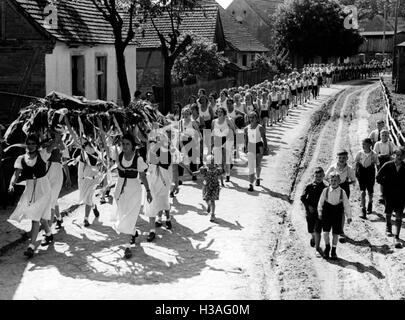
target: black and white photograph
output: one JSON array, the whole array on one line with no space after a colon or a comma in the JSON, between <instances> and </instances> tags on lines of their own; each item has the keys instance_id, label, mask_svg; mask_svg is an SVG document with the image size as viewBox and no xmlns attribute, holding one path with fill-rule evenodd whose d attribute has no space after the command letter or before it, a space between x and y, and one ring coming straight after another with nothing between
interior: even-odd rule
<instances>
[{"instance_id":1,"label":"black and white photograph","mask_svg":"<svg viewBox=\"0 0 405 320\"><path fill-rule=\"evenodd\" d=\"M146 319L222 319L261 319L253 301L270 303L260 307L267 311L273 301L304 301L405 300L405 226L402 222L405 208L405 0L0 0L0 300L113 300L148 301ZM134 304L138 314L144 307Z\"/></svg>"}]
</instances>

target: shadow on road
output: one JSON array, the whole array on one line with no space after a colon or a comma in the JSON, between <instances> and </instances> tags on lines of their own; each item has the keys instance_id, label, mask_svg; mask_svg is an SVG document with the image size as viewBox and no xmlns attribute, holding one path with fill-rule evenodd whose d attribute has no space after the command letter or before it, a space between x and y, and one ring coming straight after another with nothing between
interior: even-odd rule
<instances>
[{"instance_id":1,"label":"shadow on road","mask_svg":"<svg viewBox=\"0 0 405 320\"><path fill-rule=\"evenodd\" d=\"M328 259L327 261L332 264L340 266L344 268L349 268L354 269L360 273L369 273L373 276L379 279L385 279L385 276L377 269L373 266L366 266L359 262L354 262L350 261L340 258L337 259L339 260L332 260Z\"/></svg>"}]
</instances>

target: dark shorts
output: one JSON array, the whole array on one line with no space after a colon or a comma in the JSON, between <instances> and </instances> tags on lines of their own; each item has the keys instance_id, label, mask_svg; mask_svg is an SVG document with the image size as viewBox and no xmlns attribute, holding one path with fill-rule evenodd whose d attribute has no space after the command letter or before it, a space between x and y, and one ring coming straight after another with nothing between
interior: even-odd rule
<instances>
[{"instance_id":1,"label":"dark shorts","mask_svg":"<svg viewBox=\"0 0 405 320\"><path fill-rule=\"evenodd\" d=\"M282 100L281 102L281 106L285 106L286 104L286 100Z\"/></svg>"},{"instance_id":2,"label":"dark shorts","mask_svg":"<svg viewBox=\"0 0 405 320\"><path fill-rule=\"evenodd\" d=\"M328 78L332 78L332 74L327 74L326 77Z\"/></svg>"},{"instance_id":3,"label":"dark shorts","mask_svg":"<svg viewBox=\"0 0 405 320\"><path fill-rule=\"evenodd\" d=\"M324 213L322 217L322 229L324 232L328 232L332 231L333 234L335 234L339 235L343 233L343 224L342 226L343 218L343 213L338 214L334 214Z\"/></svg>"},{"instance_id":4,"label":"dark shorts","mask_svg":"<svg viewBox=\"0 0 405 320\"><path fill-rule=\"evenodd\" d=\"M270 107L271 109L278 110L279 109L278 102L279 101L272 101Z\"/></svg>"},{"instance_id":5,"label":"dark shorts","mask_svg":"<svg viewBox=\"0 0 405 320\"><path fill-rule=\"evenodd\" d=\"M300 93L301 94L303 89L301 88L303 87L298 87L300 88L297 88L298 93Z\"/></svg>"},{"instance_id":6,"label":"dark shorts","mask_svg":"<svg viewBox=\"0 0 405 320\"><path fill-rule=\"evenodd\" d=\"M291 104L290 103L290 100L288 98L286 101L287 105Z\"/></svg>"},{"instance_id":7,"label":"dark shorts","mask_svg":"<svg viewBox=\"0 0 405 320\"><path fill-rule=\"evenodd\" d=\"M304 91L308 91L308 87L306 86L304 87L303 88Z\"/></svg>"},{"instance_id":8,"label":"dark shorts","mask_svg":"<svg viewBox=\"0 0 405 320\"><path fill-rule=\"evenodd\" d=\"M261 119L267 118L269 117L269 113L268 110L261 110L261 114L260 115Z\"/></svg>"},{"instance_id":9,"label":"dark shorts","mask_svg":"<svg viewBox=\"0 0 405 320\"><path fill-rule=\"evenodd\" d=\"M257 143L249 143L248 146L248 152L256 152L254 153L259 154L263 152L263 148L264 148L263 142L259 142Z\"/></svg>"},{"instance_id":10,"label":"dark shorts","mask_svg":"<svg viewBox=\"0 0 405 320\"><path fill-rule=\"evenodd\" d=\"M322 229L322 223L321 221L318 217L318 212L313 213L307 212L306 219L307 223L307 227L308 233L312 233L311 234L314 232L321 233Z\"/></svg>"},{"instance_id":11,"label":"dark shorts","mask_svg":"<svg viewBox=\"0 0 405 320\"><path fill-rule=\"evenodd\" d=\"M366 190L370 193L374 193L375 177L375 167L373 166L367 167L369 168L360 167L357 173L356 173L359 184L360 191L364 191Z\"/></svg>"},{"instance_id":12,"label":"dark shorts","mask_svg":"<svg viewBox=\"0 0 405 320\"><path fill-rule=\"evenodd\" d=\"M297 91L295 90L291 90L291 94L294 96L298 95L297 94Z\"/></svg>"}]
</instances>

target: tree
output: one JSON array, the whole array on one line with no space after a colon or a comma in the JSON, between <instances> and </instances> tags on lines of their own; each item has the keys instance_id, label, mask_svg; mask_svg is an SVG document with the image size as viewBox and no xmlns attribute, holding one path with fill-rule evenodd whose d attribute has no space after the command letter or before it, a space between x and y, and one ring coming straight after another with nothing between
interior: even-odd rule
<instances>
[{"instance_id":1,"label":"tree","mask_svg":"<svg viewBox=\"0 0 405 320\"><path fill-rule=\"evenodd\" d=\"M279 50L285 48L292 52L304 57L305 60L316 56L320 56L324 59L335 56L340 57L346 57L357 53L358 49L362 42L362 38L356 30L344 28L344 20L347 16L342 5L335 0L290 0L279 7L274 16L275 21L274 26L276 43Z\"/></svg>"},{"instance_id":2,"label":"tree","mask_svg":"<svg viewBox=\"0 0 405 320\"><path fill-rule=\"evenodd\" d=\"M164 92L163 105L163 111L171 111L172 95L171 89L172 85L172 78L171 73L175 62L177 58L193 41L191 35L186 33L182 35L180 31L180 27L183 20L184 13L188 12L200 6L197 0L141 0L144 18L147 22L152 24L153 28L157 34L160 41L164 64L163 78L164 84L163 88ZM169 26L170 32L167 31L167 23ZM159 23L159 20L163 21L164 23Z\"/></svg>"},{"instance_id":3,"label":"tree","mask_svg":"<svg viewBox=\"0 0 405 320\"><path fill-rule=\"evenodd\" d=\"M140 7L136 0L91 0L92 2L100 12L105 20L111 24L115 40L114 44L115 48L117 64L117 73L123 102L124 106L128 106L131 100L131 95L128 83L125 61L124 52L129 43L135 38L134 26L136 28L143 22L143 17L137 15L137 9Z\"/></svg>"},{"instance_id":4,"label":"tree","mask_svg":"<svg viewBox=\"0 0 405 320\"><path fill-rule=\"evenodd\" d=\"M173 78L178 80L187 81L198 76L203 77L215 77L224 70L225 65L229 62L227 58L224 57L222 52L218 52L217 45L209 41L208 39L201 38L191 35L192 39L192 43L187 46L186 50L179 55L175 61L172 72Z\"/></svg>"}]
</instances>

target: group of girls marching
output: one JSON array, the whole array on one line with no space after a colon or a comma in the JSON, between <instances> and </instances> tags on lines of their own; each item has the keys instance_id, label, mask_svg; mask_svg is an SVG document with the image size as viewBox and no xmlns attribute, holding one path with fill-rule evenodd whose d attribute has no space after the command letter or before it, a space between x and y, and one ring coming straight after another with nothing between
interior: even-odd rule
<instances>
[{"instance_id":1,"label":"group of girls marching","mask_svg":"<svg viewBox=\"0 0 405 320\"><path fill-rule=\"evenodd\" d=\"M166 228L172 229L169 197L175 197L184 178L184 171L189 173L193 181L202 180L203 188L203 200L207 202L207 212L210 216L210 221L215 222L215 201L219 200L220 187L225 187L225 182L230 182L233 164L242 152L247 153L249 181L248 192L254 191L254 185L260 186L262 157L268 153L268 149L265 128L282 122L288 115L289 109L319 95L318 78L294 73L252 86L237 87L221 90L219 98L215 92L207 94L203 88L199 90L197 96L191 96L186 107L176 102L171 112L166 116L170 129L159 127L156 122L148 137L147 147L131 134L127 133L121 136L119 149L109 138L109 159L115 163L118 175L113 194L116 204L116 209L112 216L113 226L117 233L126 235L124 257L129 259L132 255L132 248L138 235L136 224L141 208L149 220L150 228L147 241L153 241L156 236L156 228L163 226L163 214ZM62 163L70 158L67 147L62 141L60 132L54 131L51 139L45 144L41 143L37 135L29 135L26 140L26 153L18 158L15 163L15 172L10 182L9 190L13 192L15 184L22 180L26 183L25 191L10 219L18 221L24 218L32 220L31 241L24 254L29 258L33 256L36 248L35 244L41 225L45 232L45 237L41 245L46 246L53 242L52 223L56 222L56 228L61 228L63 222L57 203L62 186L64 168L69 181L68 171ZM84 204L85 210L83 226L90 227L89 217L92 211L97 219L100 213L94 202L95 191L100 184L104 185L102 203L106 203L104 196L109 188L105 172L105 168L101 170L103 162L100 158L100 152L94 142L83 140L73 145L78 151L71 153L78 163L78 183L80 202Z\"/></svg>"}]
</instances>

